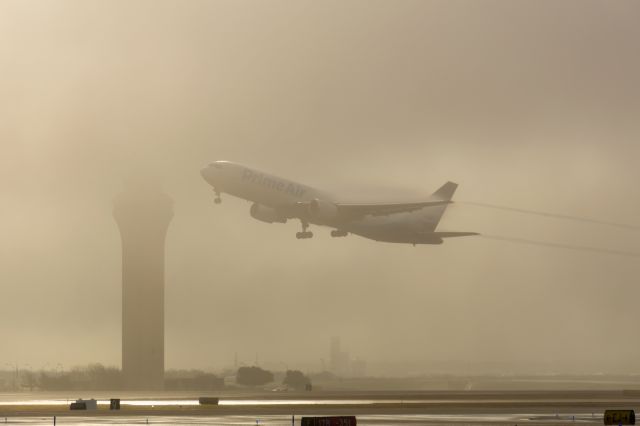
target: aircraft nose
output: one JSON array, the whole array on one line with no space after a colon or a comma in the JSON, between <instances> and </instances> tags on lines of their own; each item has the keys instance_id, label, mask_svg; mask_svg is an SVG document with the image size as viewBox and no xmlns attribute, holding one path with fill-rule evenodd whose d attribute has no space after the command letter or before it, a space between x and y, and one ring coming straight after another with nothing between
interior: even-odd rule
<instances>
[{"instance_id":1,"label":"aircraft nose","mask_svg":"<svg viewBox=\"0 0 640 426\"><path fill-rule=\"evenodd\" d=\"M201 175L207 182L212 183L212 171L210 166L206 166L200 170L200 173Z\"/></svg>"}]
</instances>

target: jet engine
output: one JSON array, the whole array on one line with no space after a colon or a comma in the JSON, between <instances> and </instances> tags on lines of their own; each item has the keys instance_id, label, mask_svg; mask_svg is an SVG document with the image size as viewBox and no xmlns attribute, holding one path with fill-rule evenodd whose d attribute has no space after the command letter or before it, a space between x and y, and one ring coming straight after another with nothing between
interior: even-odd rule
<instances>
[{"instance_id":1,"label":"jet engine","mask_svg":"<svg viewBox=\"0 0 640 426\"><path fill-rule=\"evenodd\" d=\"M310 217L315 220L321 222L325 222L334 220L338 215L338 209L336 205L330 202L324 200L318 199L314 199L309 202L308 208Z\"/></svg>"},{"instance_id":2,"label":"jet engine","mask_svg":"<svg viewBox=\"0 0 640 426\"><path fill-rule=\"evenodd\" d=\"M281 223L286 223L287 218L278 213L276 209L269 207L256 203L254 203L250 209L250 215L255 219L268 223L272 223L276 222Z\"/></svg>"}]
</instances>

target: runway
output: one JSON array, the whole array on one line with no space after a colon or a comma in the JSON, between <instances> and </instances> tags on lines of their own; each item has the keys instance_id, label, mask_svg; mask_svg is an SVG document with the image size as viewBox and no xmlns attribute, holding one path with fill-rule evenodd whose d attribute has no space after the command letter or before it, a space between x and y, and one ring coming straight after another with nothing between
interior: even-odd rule
<instances>
[{"instance_id":1,"label":"runway","mask_svg":"<svg viewBox=\"0 0 640 426\"><path fill-rule=\"evenodd\" d=\"M57 424L85 424L92 425L121 424L248 425L299 425L301 416L356 415L359 425L459 425L526 424L535 425L602 424L604 409L637 409L640 405L640 391L605 391L499 392L467 391L463 392L350 392L277 393L220 395L220 404L216 406L201 406L193 396L156 394L152 395L122 395L122 410L108 411L107 395L94 395L100 403L97 411L69 411L68 403L73 400L56 394L0 395L0 426L5 419L7 424L52 424L55 415ZM83 399L91 397L84 392Z\"/></svg>"},{"instance_id":2,"label":"runway","mask_svg":"<svg viewBox=\"0 0 640 426\"><path fill-rule=\"evenodd\" d=\"M580 416L570 415L546 416L524 415L429 415L361 415L357 417L358 425L392 426L397 425L436 425L440 424L457 425L528 424L532 425L602 424L602 416L596 416L584 415ZM97 417L57 417L56 425L108 425L145 424L168 425L254 425L277 426L292 425L292 420L295 425L300 425L300 417L284 416L153 416L149 417L139 416ZM52 418L34 417L22 417L9 420L8 424L37 425L49 425L54 424Z\"/></svg>"}]
</instances>

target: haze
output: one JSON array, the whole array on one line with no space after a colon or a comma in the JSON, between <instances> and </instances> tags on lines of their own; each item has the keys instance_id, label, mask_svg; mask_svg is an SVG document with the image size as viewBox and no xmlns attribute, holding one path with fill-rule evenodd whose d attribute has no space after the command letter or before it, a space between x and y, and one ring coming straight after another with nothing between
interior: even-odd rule
<instances>
[{"instance_id":1,"label":"haze","mask_svg":"<svg viewBox=\"0 0 640 426\"><path fill-rule=\"evenodd\" d=\"M627 256L527 245L483 238L455 239L441 246L409 246L377 243L353 236L332 240L327 229L315 229L314 240L295 240L298 222L268 225L249 218L249 204L227 196L221 206L214 205L212 192L198 171L212 160L228 159L341 194L347 200L418 200L450 179L461 184L454 200L479 202L640 225L640 25L640 3L632 1L445 1L190 1L2 1L0 11L0 365L69 366L94 362L120 364L121 278L120 240L111 202L132 175L153 175L175 202L175 216L168 230L166 253L166 367L218 369L233 365L235 352L242 363L320 371L332 336L339 336L351 354L367 360L370 374L406 374L428 372L640 372L637 335L638 259ZM634 252L640 251L639 231L520 214L459 203L450 207L439 228Z\"/></svg>"}]
</instances>

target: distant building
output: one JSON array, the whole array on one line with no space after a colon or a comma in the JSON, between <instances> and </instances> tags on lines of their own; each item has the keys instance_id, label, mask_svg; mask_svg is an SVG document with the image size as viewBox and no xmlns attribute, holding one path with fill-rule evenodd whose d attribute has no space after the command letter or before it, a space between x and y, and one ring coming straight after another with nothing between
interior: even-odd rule
<instances>
[{"instance_id":1,"label":"distant building","mask_svg":"<svg viewBox=\"0 0 640 426\"><path fill-rule=\"evenodd\" d=\"M366 361L363 360L358 358L358 359L353 360L351 363L351 375L354 377L365 377L366 375Z\"/></svg>"},{"instance_id":2,"label":"distant building","mask_svg":"<svg viewBox=\"0 0 640 426\"><path fill-rule=\"evenodd\" d=\"M330 372L338 376L345 376L349 374L349 354L341 350L341 342L339 337L332 337L330 347Z\"/></svg>"},{"instance_id":3,"label":"distant building","mask_svg":"<svg viewBox=\"0 0 640 426\"><path fill-rule=\"evenodd\" d=\"M340 337L332 337L330 345L330 360L329 364L330 372L337 376L346 377L362 377L366 375L366 362L361 359L351 360L349 353L342 350L341 345Z\"/></svg>"}]
</instances>

